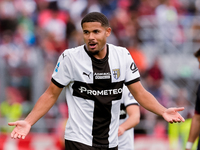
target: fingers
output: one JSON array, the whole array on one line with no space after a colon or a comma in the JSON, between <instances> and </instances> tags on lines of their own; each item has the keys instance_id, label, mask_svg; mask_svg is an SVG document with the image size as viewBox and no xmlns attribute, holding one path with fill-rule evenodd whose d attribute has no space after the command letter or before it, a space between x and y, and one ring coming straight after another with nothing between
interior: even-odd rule
<instances>
[{"instance_id":1,"label":"fingers","mask_svg":"<svg viewBox=\"0 0 200 150\"><path fill-rule=\"evenodd\" d=\"M175 108L175 111L183 111L184 110L184 107ZM178 119L180 119L180 121L185 122L185 119L179 114L179 116ZM179 121L178 121L179 122Z\"/></svg>"},{"instance_id":2,"label":"fingers","mask_svg":"<svg viewBox=\"0 0 200 150\"><path fill-rule=\"evenodd\" d=\"M179 119L183 122L185 122L185 120L180 114Z\"/></svg>"},{"instance_id":3,"label":"fingers","mask_svg":"<svg viewBox=\"0 0 200 150\"><path fill-rule=\"evenodd\" d=\"M13 131L11 134L11 138L14 139L21 139L19 138L25 139L25 135L18 134L18 133Z\"/></svg>"},{"instance_id":4,"label":"fingers","mask_svg":"<svg viewBox=\"0 0 200 150\"><path fill-rule=\"evenodd\" d=\"M14 135L14 139L15 139L19 136L18 135L16 132Z\"/></svg>"},{"instance_id":5,"label":"fingers","mask_svg":"<svg viewBox=\"0 0 200 150\"><path fill-rule=\"evenodd\" d=\"M118 132L118 136L121 136L123 134L120 132Z\"/></svg>"},{"instance_id":6,"label":"fingers","mask_svg":"<svg viewBox=\"0 0 200 150\"><path fill-rule=\"evenodd\" d=\"M180 123L181 121L179 118L177 119L173 119L173 123L178 123L176 122Z\"/></svg>"},{"instance_id":7,"label":"fingers","mask_svg":"<svg viewBox=\"0 0 200 150\"><path fill-rule=\"evenodd\" d=\"M12 131L11 134L11 138L14 138L15 132L16 131Z\"/></svg>"},{"instance_id":8,"label":"fingers","mask_svg":"<svg viewBox=\"0 0 200 150\"><path fill-rule=\"evenodd\" d=\"M13 139L17 139L15 138L19 139L21 139L19 138L25 139L26 136L18 133L14 130L11 132L11 138Z\"/></svg>"},{"instance_id":9,"label":"fingers","mask_svg":"<svg viewBox=\"0 0 200 150\"><path fill-rule=\"evenodd\" d=\"M17 132L13 132L12 131L11 136L12 139L21 138L21 134L20 136Z\"/></svg>"},{"instance_id":10,"label":"fingers","mask_svg":"<svg viewBox=\"0 0 200 150\"><path fill-rule=\"evenodd\" d=\"M20 135L18 135L17 138L19 139L23 136Z\"/></svg>"},{"instance_id":11,"label":"fingers","mask_svg":"<svg viewBox=\"0 0 200 150\"><path fill-rule=\"evenodd\" d=\"M17 132L13 131L11 134L11 138L14 139L18 138L18 135L20 138L20 136Z\"/></svg>"},{"instance_id":12,"label":"fingers","mask_svg":"<svg viewBox=\"0 0 200 150\"><path fill-rule=\"evenodd\" d=\"M181 123L182 120L178 118L177 121L179 123Z\"/></svg>"},{"instance_id":13,"label":"fingers","mask_svg":"<svg viewBox=\"0 0 200 150\"><path fill-rule=\"evenodd\" d=\"M182 118L180 117L176 119L172 119L168 121L169 123L173 124L174 123L178 123L176 122L181 123L183 120L183 122L186 121Z\"/></svg>"},{"instance_id":14,"label":"fingers","mask_svg":"<svg viewBox=\"0 0 200 150\"><path fill-rule=\"evenodd\" d=\"M8 125L11 126L16 126L17 124L17 122L9 122Z\"/></svg>"},{"instance_id":15,"label":"fingers","mask_svg":"<svg viewBox=\"0 0 200 150\"><path fill-rule=\"evenodd\" d=\"M172 119L169 121L168 122L172 124L174 123L177 123L177 120L175 119Z\"/></svg>"},{"instance_id":16,"label":"fingers","mask_svg":"<svg viewBox=\"0 0 200 150\"><path fill-rule=\"evenodd\" d=\"M180 107L178 108L174 108L176 112L177 111L183 111L184 109L184 107Z\"/></svg>"}]
</instances>

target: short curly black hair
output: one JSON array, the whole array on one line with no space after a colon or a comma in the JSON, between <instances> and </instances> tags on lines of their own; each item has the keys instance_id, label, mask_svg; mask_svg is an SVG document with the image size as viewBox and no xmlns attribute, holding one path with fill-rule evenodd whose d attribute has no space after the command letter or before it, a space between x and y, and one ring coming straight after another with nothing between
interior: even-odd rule
<instances>
[{"instance_id":1,"label":"short curly black hair","mask_svg":"<svg viewBox=\"0 0 200 150\"><path fill-rule=\"evenodd\" d=\"M109 25L110 27L109 22L106 16L103 14L99 12L93 12L89 13L83 17L82 22L81 20L81 25L83 28L83 23L88 22L97 22L102 23L100 24L104 27L109 27Z\"/></svg>"},{"instance_id":2,"label":"short curly black hair","mask_svg":"<svg viewBox=\"0 0 200 150\"><path fill-rule=\"evenodd\" d=\"M194 54L194 55L196 58L200 56L200 49L198 49Z\"/></svg>"}]
</instances>

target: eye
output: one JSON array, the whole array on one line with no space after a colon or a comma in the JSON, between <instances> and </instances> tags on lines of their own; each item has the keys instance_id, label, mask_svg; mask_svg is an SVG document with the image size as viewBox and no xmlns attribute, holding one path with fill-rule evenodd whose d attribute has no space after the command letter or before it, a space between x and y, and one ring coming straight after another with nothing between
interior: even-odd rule
<instances>
[{"instance_id":1,"label":"eye","mask_svg":"<svg viewBox=\"0 0 200 150\"><path fill-rule=\"evenodd\" d=\"M99 33L99 30L95 30L92 32L96 33Z\"/></svg>"},{"instance_id":2,"label":"eye","mask_svg":"<svg viewBox=\"0 0 200 150\"><path fill-rule=\"evenodd\" d=\"M82 32L85 34L89 34L89 31L85 30Z\"/></svg>"}]
</instances>

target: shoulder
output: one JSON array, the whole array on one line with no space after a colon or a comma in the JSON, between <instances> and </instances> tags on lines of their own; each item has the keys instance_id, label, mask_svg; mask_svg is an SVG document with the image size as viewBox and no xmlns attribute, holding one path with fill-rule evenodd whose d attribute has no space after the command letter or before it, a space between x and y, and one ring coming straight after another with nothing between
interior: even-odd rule
<instances>
[{"instance_id":1,"label":"shoulder","mask_svg":"<svg viewBox=\"0 0 200 150\"><path fill-rule=\"evenodd\" d=\"M65 54L74 54L79 53L79 52L84 50L84 45L80 45L82 46L79 46L72 48L64 50L64 53L63 51L62 55Z\"/></svg>"},{"instance_id":2,"label":"shoulder","mask_svg":"<svg viewBox=\"0 0 200 150\"><path fill-rule=\"evenodd\" d=\"M82 46L74 47L76 48L65 49L61 55L59 56L58 61L60 63L64 62L64 64L67 64L72 61L76 59L78 59L76 58L80 56L78 55L81 55L84 51L84 45L80 45Z\"/></svg>"},{"instance_id":3,"label":"shoulder","mask_svg":"<svg viewBox=\"0 0 200 150\"><path fill-rule=\"evenodd\" d=\"M64 51L60 56L61 58L66 59L66 58L69 59L74 57L78 57L80 55L85 52L84 49L84 45L79 46L77 47L64 50Z\"/></svg>"},{"instance_id":4,"label":"shoulder","mask_svg":"<svg viewBox=\"0 0 200 150\"><path fill-rule=\"evenodd\" d=\"M108 44L109 48L109 52L112 53L116 53L122 56L123 55L125 55L130 54L128 50L127 49L127 48L121 46L117 46L112 44Z\"/></svg>"},{"instance_id":5,"label":"shoulder","mask_svg":"<svg viewBox=\"0 0 200 150\"><path fill-rule=\"evenodd\" d=\"M109 47L110 50L115 50L122 51L127 50L125 47L113 45L114 44L107 43Z\"/></svg>"}]
</instances>

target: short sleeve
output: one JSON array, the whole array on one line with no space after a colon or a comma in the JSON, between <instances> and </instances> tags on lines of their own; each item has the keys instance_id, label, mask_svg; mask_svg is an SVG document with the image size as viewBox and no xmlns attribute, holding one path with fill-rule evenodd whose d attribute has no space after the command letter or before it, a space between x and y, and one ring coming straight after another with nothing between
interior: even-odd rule
<instances>
[{"instance_id":1,"label":"short sleeve","mask_svg":"<svg viewBox=\"0 0 200 150\"><path fill-rule=\"evenodd\" d=\"M140 81L140 74L138 69L132 57L128 51L127 49L127 54L125 59L126 61L125 60L126 64L126 71L125 84L128 85L129 85L135 82Z\"/></svg>"},{"instance_id":2,"label":"short sleeve","mask_svg":"<svg viewBox=\"0 0 200 150\"><path fill-rule=\"evenodd\" d=\"M72 80L72 69L74 69L70 66L72 66L71 63L69 56L66 54L69 54L65 51L64 50L63 54L61 54L58 60L53 73L52 76L52 82L58 86L63 86L63 87L68 85Z\"/></svg>"}]
</instances>

